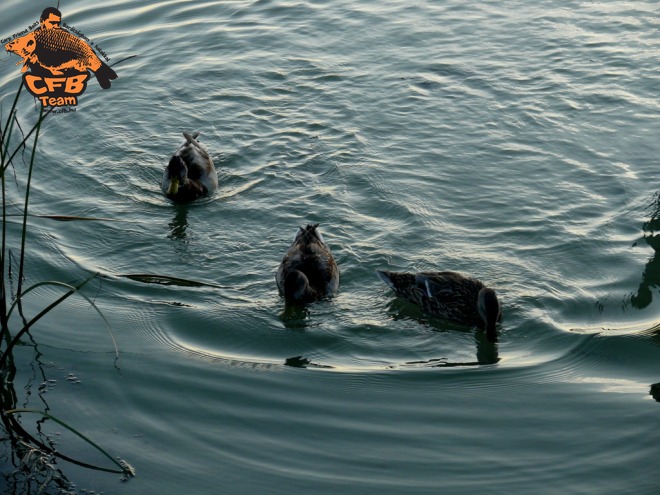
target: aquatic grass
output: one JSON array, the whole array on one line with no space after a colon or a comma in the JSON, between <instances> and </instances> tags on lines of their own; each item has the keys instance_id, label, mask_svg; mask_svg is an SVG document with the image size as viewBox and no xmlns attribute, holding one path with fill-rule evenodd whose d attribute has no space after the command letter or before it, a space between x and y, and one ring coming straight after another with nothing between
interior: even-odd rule
<instances>
[{"instance_id":1,"label":"aquatic grass","mask_svg":"<svg viewBox=\"0 0 660 495\"><path fill-rule=\"evenodd\" d=\"M99 274L93 274L81 282L73 284L56 281L42 281L24 289L23 284L26 266L27 240L30 194L39 136L42 123L52 110L45 110L41 105L38 119L28 132L24 134L17 117L17 105L24 85L21 81L4 124L0 120L0 178L2 194L2 221L0 251L0 323L2 335L0 342L0 417L15 452L19 449L27 451L27 455L19 456L21 468L42 470L43 486L55 478L50 471L53 465L46 459L54 457L91 469L120 474L126 479L134 474L133 470L127 463L115 459L90 439L62 420L45 411L17 407L18 398L13 386L17 368L14 361L13 350L43 317L74 294L84 298L102 319L110 335L115 351L115 363L118 356L117 343L107 320L92 299L80 292L92 280L99 278ZM6 173L11 166L16 174L14 161L22 149L23 153L31 148L27 170L20 236L20 249L18 259L17 287L10 305L5 278L11 273L10 253L8 249L6 183ZM18 420L21 414L37 414L62 426L72 432L115 464L112 468L97 466L69 457L42 442L26 431ZM64 294L54 300L31 318L26 318L22 310L22 303L26 295L42 287L48 286L66 290ZM43 215L43 217L64 221L77 220L99 220L90 218L55 215ZM22 139L12 149L12 136L20 132ZM10 322L21 321L19 328L13 333ZM20 318L9 319L15 310L20 314Z\"/></svg>"},{"instance_id":2,"label":"aquatic grass","mask_svg":"<svg viewBox=\"0 0 660 495\"><path fill-rule=\"evenodd\" d=\"M56 221L64 222L75 221L97 221L114 222L118 222L135 223L134 221L130 220L113 219L100 217L87 217L79 216L59 215L37 214L28 214L29 217L38 218L48 219ZM18 216L16 215L6 215L9 216Z\"/></svg>"},{"instance_id":3,"label":"aquatic grass","mask_svg":"<svg viewBox=\"0 0 660 495\"><path fill-rule=\"evenodd\" d=\"M20 432L24 439L28 439L33 444L38 446L40 450L77 465L83 467L90 469L129 476L134 474L133 468L124 461L115 459L101 447L90 439L74 428L52 415L46 412L34 409L26 408L18 408L2 411L6 415L14 415L24 413L36 414L49 419L70 431L95 449L117 466L118 469L100 467L72 458L54 450L28 433L17 423L16 427Z\"/></svg>"},{"instance_id":4,"label":"aquatic grass","mask_svg":"<svg viewBox=\"0 0 660 495\"><path fill-rule=\"evenodd\" d=\"M35 284L20 294L12 304L7 313L8 320L13 309L19 305L22 297L31 291L42 286L52 286L69 288L70 290L41 311L29 321L25 323L23 327L12 339L4 351L0 356L0 368L1 370L13 348L20 341L22 337L36 322L69 297L77 292L81 297L85 298L96 311L102 319L111 337L114 346L116 359L119 357L118 347L110 326L107 320L92 300L88 297L80 293L80 289L90 281L98 277L100 274L94 274L77 286L75 287L65 283L52 281L42 282Z\"/></svg>"}]
</instances>

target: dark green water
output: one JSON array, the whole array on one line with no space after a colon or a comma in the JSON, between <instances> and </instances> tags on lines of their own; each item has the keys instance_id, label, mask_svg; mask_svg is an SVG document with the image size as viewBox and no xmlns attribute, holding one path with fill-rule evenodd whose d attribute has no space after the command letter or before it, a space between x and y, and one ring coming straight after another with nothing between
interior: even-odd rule
<instances>
[{"instance_id":1,"label":"dark green water","mask_svg":"<svg viewBox=\"0 0 660 495\"><path fill-rule=\"evenodd\" d=\"M14 383L20 406L47 409L131 464L138 476L124 484L115 476L57 463L79 493L392 493L656 493L660 407L649 391L660 378L660 261L656 260L658 220L659 8L657 2L463 2L349 1L91 2L63 0L63 20L96 41L114 62L136 53L138 57L115 66L120 77L104 92L92 80L75 114L51 115L44 123L30 201L32 213L103 218L92 222L31 219L26 283L79 280L100 271L104 280L87 291L110 322L120 347L119 372L103 322L83 298L73 298L49 316L15 354L19 370ZM473 330L430 318L395 297L374 274L379 267L400 270L457 270L479 277L497 290L505 308L499 341L494 347ZM273 273L299 225L317 221L340 266L339 296L291 314L277 294ZM214 197L180 208L159 193L162 170L185 131L197 130L216 163L221 186ZM37 21L41 7L11 0L0 5L3 39ZM107 462L50 421L39 427L67 453L101 463ZM5 113L21 78L16 55L4 54L0 66L1 105ZM16 462L5 445L0 464L7 493L23 493ZM9 191L10 211L19 214L26 169L19 160ZM36 313L60 293L51 287L32 294L25 311ZM39 113L27 93L18 108L27 128ZM197 284L163 285L130 274L177 277ZM7 225L18 249L19 218ZM24 415L21 422L33 432L37 418Z\"/></svg>"}]
</instances>

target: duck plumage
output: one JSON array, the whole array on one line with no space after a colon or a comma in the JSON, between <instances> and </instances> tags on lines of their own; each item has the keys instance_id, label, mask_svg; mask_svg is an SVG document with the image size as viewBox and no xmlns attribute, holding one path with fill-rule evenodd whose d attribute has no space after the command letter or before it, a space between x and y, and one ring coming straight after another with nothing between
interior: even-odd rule
<instances>
[{"instance_id":1,"label":"duck plumage","mask_svg":"<svg viewBox=\"0 0 660 495\"><path fill-rule=\"evenodd\" d=\"M218 187L217 174L213 162L208 153L197 140L199 133L190 134L185 132L183 134L186 140L178 149L171 158L164 172L161 187L166 197L177 202L188 202L213 193Z\"/></svg>"},{"instance_id":2,"label":"duck plumage","mask_svg":"<svg viewBox=\"0 0 660 495\"><path fill-rule=\"evenodd\" d=\"M495 291L487 287L479 280L454 272L435 272L401 273L384 270L377 270L378 275L386 284L392 288L397 296L407 300L421 307L425 312L464 324L480 326L486 330L486 335L489 341L494 342L497 338L495 326L501 318L501 311L499 302Z\"/></svg>"},{"instance_id":3,"label":"duck plumage","mask_svg":"<svg viewBox=\"0 0 660 495\"><path fill-rule=\"evenodd\" d=\"M279 292L288 302L299 303L307 303L331 296L337 292L339 283L339 270L330 251L317 228L319 224L309 225L299 228L292 244L287 251L276 273L276 280Z\"/></svg>"}]
</instances>

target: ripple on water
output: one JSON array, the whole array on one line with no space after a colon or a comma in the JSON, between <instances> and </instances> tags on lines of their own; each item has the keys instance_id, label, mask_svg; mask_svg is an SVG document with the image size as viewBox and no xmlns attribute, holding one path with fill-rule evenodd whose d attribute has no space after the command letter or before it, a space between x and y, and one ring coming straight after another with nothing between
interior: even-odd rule
<instances>
[{"instance_id":1,"label":"ripple on water","mask_svg":"<svg viewBox=\"0 0 660 495\"><path fill-rule=\"evenodd\" d=\"M142 478L164 490L209 492L209 484L257 493L323 484L331 492L423 492L529 491L530 486L619 491L631 473L640 480L655 447L643 405L624 394L646 397L658 374L658 354L655 202L647 209L657 176L657 24L653 2L528 3L410 2L396 1L110 2L101 6L72 0L64 8L71 24L93 35L114 61L136 53L140 56L118 65L119 78L108 93L90 87L76 115L45 120L31 195L32 213L103 218L88 222L31 218L28 284L47 278L72 281L100 271L104 277L88 293L109 318L129 370L117 391L95 401L125 400L129 414L107 419L120 424L117 443L127 445L149 473ZM497 346L486 342L481 332L434 318L395 298L373 273L378 268L405 270L458 270L476 276L496 288L505 308ZM343 273L338 297L297 310L287 309L275 290L274 273L296 229L307 222L319 222ZM198 130L218 169L221 185L216 196L182 207L165 200L158 189L166 161L182 140L182 130ZM99 372L84 358L112 348L97 315L81 297L58 312L32 336L42 345L71 350L84 385ZM36 14L28 2L13 2L2 9L6 25L26 27ZM26 158L18 163L7 190L12 212L20 212ZM61 293L44 287L25 303L31 315ZM11 56L0 84L12 91L20 74ZM18 102L27 124L37 118L32 98ZM57 406L85 408L84 400L62 401ZM15 239L20 223L10 218L7 231ZM622 427L619 415L645 419ZM223 459L218 470L208 470L209 460Z\"/></svg>"}]
</instances>

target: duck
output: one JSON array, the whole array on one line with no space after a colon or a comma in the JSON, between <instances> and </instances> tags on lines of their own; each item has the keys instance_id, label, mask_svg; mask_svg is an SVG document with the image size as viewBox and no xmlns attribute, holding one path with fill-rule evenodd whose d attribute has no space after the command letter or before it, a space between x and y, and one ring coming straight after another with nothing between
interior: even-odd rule
<instances>
[{"instance_id":1,"label":"duck","mask_svg":"<svg viewBox=\"0 0 660 495\"><path fill-rule=\"evenodd\" d=\"M487 287L480 281L474 278L450 271L436 272L402 273L385 270L377 270L378 275L398 296L421 307L423 311L461 324L478 326L485 330L486 337L489 342L497 342L496 324L501 320L501 307L495 291Z\"/></svg>"},{"instance_id":2,"label":"duck","mask_svg":"<svg viewBox=\"0 0 660 495\"><path fill-rule=\"evenodd\" d=\"M276 281L279 292L286 302L296 304L303 304L334 296L338 290L339 282L339 270L330 250L325 243L316 223L299 228L291 245L284 256L276 272Z\"/></svg>"},{"instance_id":3,"label":"duck","mask_svg":"<svg viewBox=\"0 0 660 495\"><path fill-rule=\"evenodd\" d=\"M176 202L188 202L213 193L218 188L218 180L216 170L213 162L207 151L200 144L197 140L199 132L192 133L183 132L186 141L181 145L171 158L164 172L161 186L164 196Z\"/></svg>"}]
</instances>

